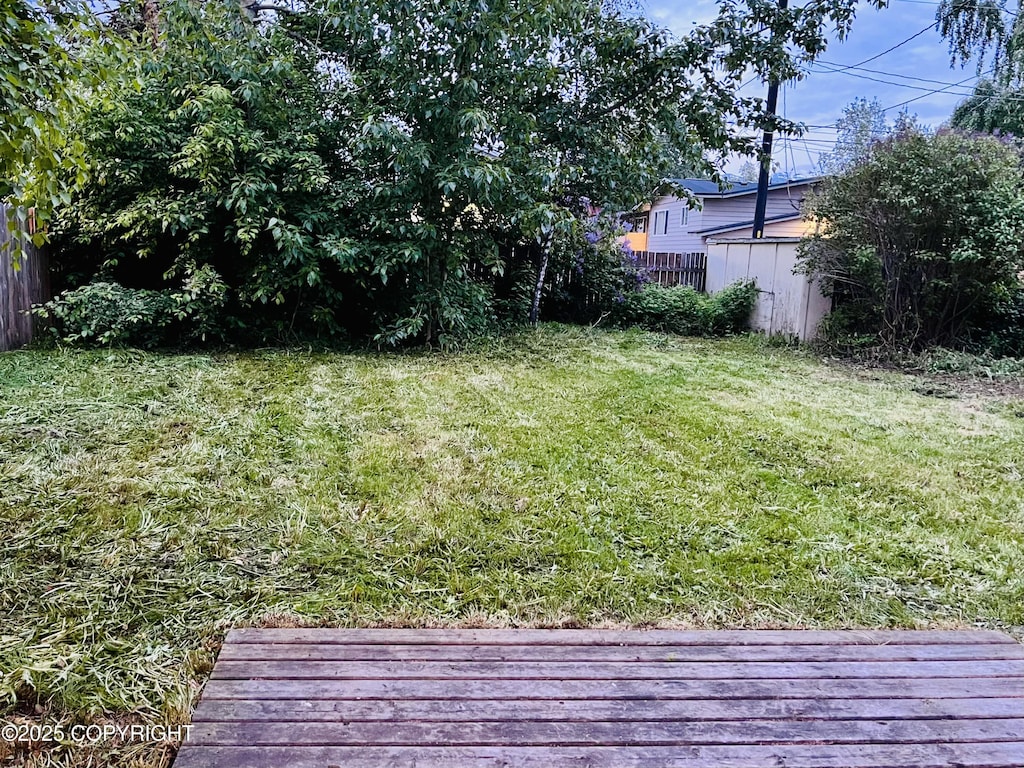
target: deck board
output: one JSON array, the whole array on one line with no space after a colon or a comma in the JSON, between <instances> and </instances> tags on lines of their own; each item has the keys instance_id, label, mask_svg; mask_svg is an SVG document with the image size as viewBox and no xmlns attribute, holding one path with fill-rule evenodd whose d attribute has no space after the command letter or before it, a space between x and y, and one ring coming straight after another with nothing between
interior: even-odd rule
<instances>
[{"instance_id":1,"label":"deck board","mask_svg":"<svg viewBox=\"0 0 1024 768\"><path fill-rule=\"evenodd\" d=\"M192 733L176 759L175 768L399 768L559 768L569 766L600 768L840 768L953 768L1022 768L1024 764L1024 647L1003 633L952 631L748 631L239 629L230 632L194 715Z\"/></svg>"}]
</instances>

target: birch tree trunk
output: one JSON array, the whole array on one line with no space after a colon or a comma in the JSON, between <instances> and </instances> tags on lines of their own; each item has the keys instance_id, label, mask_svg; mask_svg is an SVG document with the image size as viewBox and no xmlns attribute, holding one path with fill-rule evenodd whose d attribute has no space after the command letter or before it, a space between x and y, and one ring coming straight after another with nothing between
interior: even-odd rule
<instances>
[{"instance_id":1,"label":"birch tree trunk","mask_svg":"<svg viewBox=\"0 0 1024 768\"><path fill-rule=\"evenodd\" d=\"M545 237L542 246L541 261L539 267L537 280L534 291L529 320L532 325L537 326L539 319L539 309L546 272L549 264L550 256L550 250L552 242L552 234L548 233Z\"/></svg>"}]
</instances>

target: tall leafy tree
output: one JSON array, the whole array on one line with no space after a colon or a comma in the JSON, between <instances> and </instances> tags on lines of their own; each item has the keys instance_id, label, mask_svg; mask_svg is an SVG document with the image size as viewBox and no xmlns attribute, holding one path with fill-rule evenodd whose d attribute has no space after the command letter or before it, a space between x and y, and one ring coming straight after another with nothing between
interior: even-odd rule
<instances>
[{"instance_id":1,"label":"tall leafy tree","mask_svg":"<svg viewBox=\"0 0 1024 768\"><path fill-rule=\"evenodd\" d=\"M938 7L936 17L939 31L949 41L951 60L956 63L976 62L979 74L984 71L986 76L979 80L970 96L958 105L951 118L951 125L964 130L1021 135L1024 127L1024 52L1024 10L1018 1L1014 6L995 0L944 0Z\"/></svg>"},{"instance_id":2,"label":"tall leafy tree","mask_svg":"<svg viewBox=\"0 0 1024 768\"><path fill-rule=\"evenodd\" d=\"M1024 89L1002 84L986 78L976 84L971 95L956 107L950 119L951 126L967 131L1020 136L1024 136Z\"/></svg>"},{"instance_id":3,"label":"tall leafy tree","mask_svg":"<svg viewBox=\"0 0 1024 768\"><path fill-rule=\"evenodd\" d=\"M58 185L55 170L79 157L76 144L66 140L63 128L64 108L69 97L67 85L69 53L60 43L61 24L69 25L65 16L75 10L56 7L53 14L23 0L0 0L0 200L39 205L41 216L54 204L67 199L67 191Z\"/></svg>"},{"instance_id":4,"label":"tall leafy tree","mask_svg":"<svg viewBox=\"0 0 1024 768\"><path fill-rule=\"evenodd\" d=\"M738 180L743 183L752 183L758 181L760 169L759 165L751 161L745 161L741 166L737 175Z\"/></svg>"},{"instance_id":5,"label":"tall leafy tree","mask_svg":"<svg viewBox=\"0 0 1024 768\"><path fill-rule=\"evenodd\" d=\"M799 59L823 51L828 29L848 30L855 5L847 0L784 9L763 2L724 2L717 19L678 40L648 21L595 0L495 0L489 4L428 0L311 1L288 13L267 12L264 5L205 4L172 0L159 9L156 44L148 33L135 35L132 77L92 98L75 123L96 164L95 178L63 219L64 230L83 246L63 260L79 281L114 278L139 289L174 290L197 273L220 291L225 319L262 332L349 330L389 344L412 339L443 343L488 326L500 309L497 296L511 277L531 292L535 310L549 255L559 242L580 242L581 229L593 213L631 208L681 165L711 173L716 155L753 150L750 128L783 122L765 114L761 99L737 97L737 87L751 65L764 76L788 80L799 75Z\"/></svg>"},{"instance_id":6,"label":"tall leafy tree","mask_svg":"<svg viewBox=\"0 0 1024 768\"><path fill-rule=\"evenodd\" d=\"M936 21L940 34L948 40L951 59L955 63L965 64L973 60L981 68L985 62L989 63L998 80L1008 83L1018 80L1024 73L1024 21L1019 3L1014 7L1007 7L1006 1L994 0L941 0L936 12Z\"/></svg>"},{"instance_id":7,"label":"tall leafy tree","mask_svg":"<svg viewBox=\"0 0 1024 768\"><path fill-rule=\"evenodd\" d=\"M833 151L820 159L821 170L825 173L840 173L868 158L873 144L885 137L889 130L884 111L877 99L856 98L845 107L843 113L837 122L837 139Z\"/></svg>"},{"instance_id":8,"label":"tall leafy tree","mask_svg":"<svg viewBox=\"0 0 1024 768\"><path fill-rule=\"evenodd\" d=\"M224 305L223 323L238 329L265 327L280 331L298 323L320 322L328 332L339 327L332 310L340 302L338 276L349 220L347 213L364 185L345 145L355 130L326 87L334 75L322 67L318 54L285 34L263 34L234 6L216 3L165 2L161 7L158 43L153 46L150 20L126 11L118 21L133 45L133 56L121 65L127 76L95 88L76 115L73 128L86 146L92 163L90 179L57 221L63 244L55 261L71 283L109 281L140 290L163 289L178 296L185 286L190 310L203 315ZM164 302L156 302L148 323L169 324Z\"/></svg>"}]
</instances>

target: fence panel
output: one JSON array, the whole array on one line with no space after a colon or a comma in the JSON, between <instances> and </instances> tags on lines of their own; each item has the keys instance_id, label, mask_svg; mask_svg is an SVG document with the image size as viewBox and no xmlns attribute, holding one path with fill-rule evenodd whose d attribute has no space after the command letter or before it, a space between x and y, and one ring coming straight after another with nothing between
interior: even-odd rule
<instances>
[{"instance_id":1,"label":"fence panel","mask_svg":"<svg viewBox=\"0 0 1024 768\"><path fill-rule=\"evenodd\" d=\"M680 285L693 287L695 290L703 292L706 286L707 256L704 252L677 253L638 251L633 254L639 266L647 270L650 282L666 286Z\"/></svg>"},{"instance_id":2,"label":"fence panel","mask_svg":"<svg viewBox=\"0 0 1024 768\"><path fill-rule=\"evenodd\" d=\"M23 346L31 341L35 320L28 312L33 304L46 302L49 298L49 271L46 249L26 245L19 258L19 270L14 268L11 236L7 222L13 211L0 203L0 351L6 351Z\"/></svg>"}]
</instances>

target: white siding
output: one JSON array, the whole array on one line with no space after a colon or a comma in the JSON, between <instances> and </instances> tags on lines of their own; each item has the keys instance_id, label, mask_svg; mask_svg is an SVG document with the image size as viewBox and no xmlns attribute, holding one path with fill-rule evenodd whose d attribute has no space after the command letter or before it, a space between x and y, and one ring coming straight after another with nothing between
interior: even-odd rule
<instances>
[{"instance_id":1,"label":"white siding","mask_svg":"<svg viewBox=\"0 0 1024 768\"><path fill-rule=\"evenodd\" d=\"M786 221L774 222L770 222L765 225L764 233L764 237L802 237L810 233L814 227L813 222L802 218Z\"/></svg>"},{"instance_id":2,"label":"white siding","mask_svg":"<svg viewBox=\"0 0 1024 768\"><path fill-rule=\"evenodd\" d=\"M683 211L687 208L685 200L671 196L665 196L656 200L650 211L647 249L650 251L676 253L703 252L705 249L702 237L692 232L706 227L702 222L702 212L698 210L688 210L686 225L682 223ZM667 212L667 233L662 233L661 228L655 231L656 213Z\"/></svg>"},{"instance_id":3,"label":"white siding","mask_svg":"<svg viewBox=\"0 0 1024 768\"><path fill-rule=\"evenodd\" d=\"M801 218L784 221L766 222L764 230L764 237L802 237L811 232L814 227L813 222ZM752 233L752 227L748 225L732 230L721 230L712 235L706 236L706 240L750 237Z\"/></svg>"},{"instance_id":4,"label":"white siding","mask_svg":"<svg viewBox=\"0 0 1024 768\"><path fill-rule=\"evenodd\" d=\"M706 251L705 238L695 232L753 220L756 194L746 194L733 197L719 198L701 198L703 205L701 210L689 210L687 224L682 224L681 217L686 205L685 200L671 196L659 197L651 207L647 250L656 252L685 253ZM804 184L769 190L766 208L766 219L799 212L803 197L808 187ZM772 235L787 236L796 231L794 227L802 222L780 222L781 229L773 225L765 225L768 236L768 226L772 226ZM667 232L653 231L657 213L668 212Z\"/></svg>"},{"instance_id":5,"label":"white siding","mask_svg":"<svg viewBox=\"0 0 1024 768\"><path fill-rule=\"evenodd\" d=\"M725 198L710 198L705 200L702 229L709 229L753 220L756 198L753 193L740 196ZM766 218L799 213L805 187L797 187L789 189L777 189L769 190L766 206Z\"/></svg>"}]
</instances>

